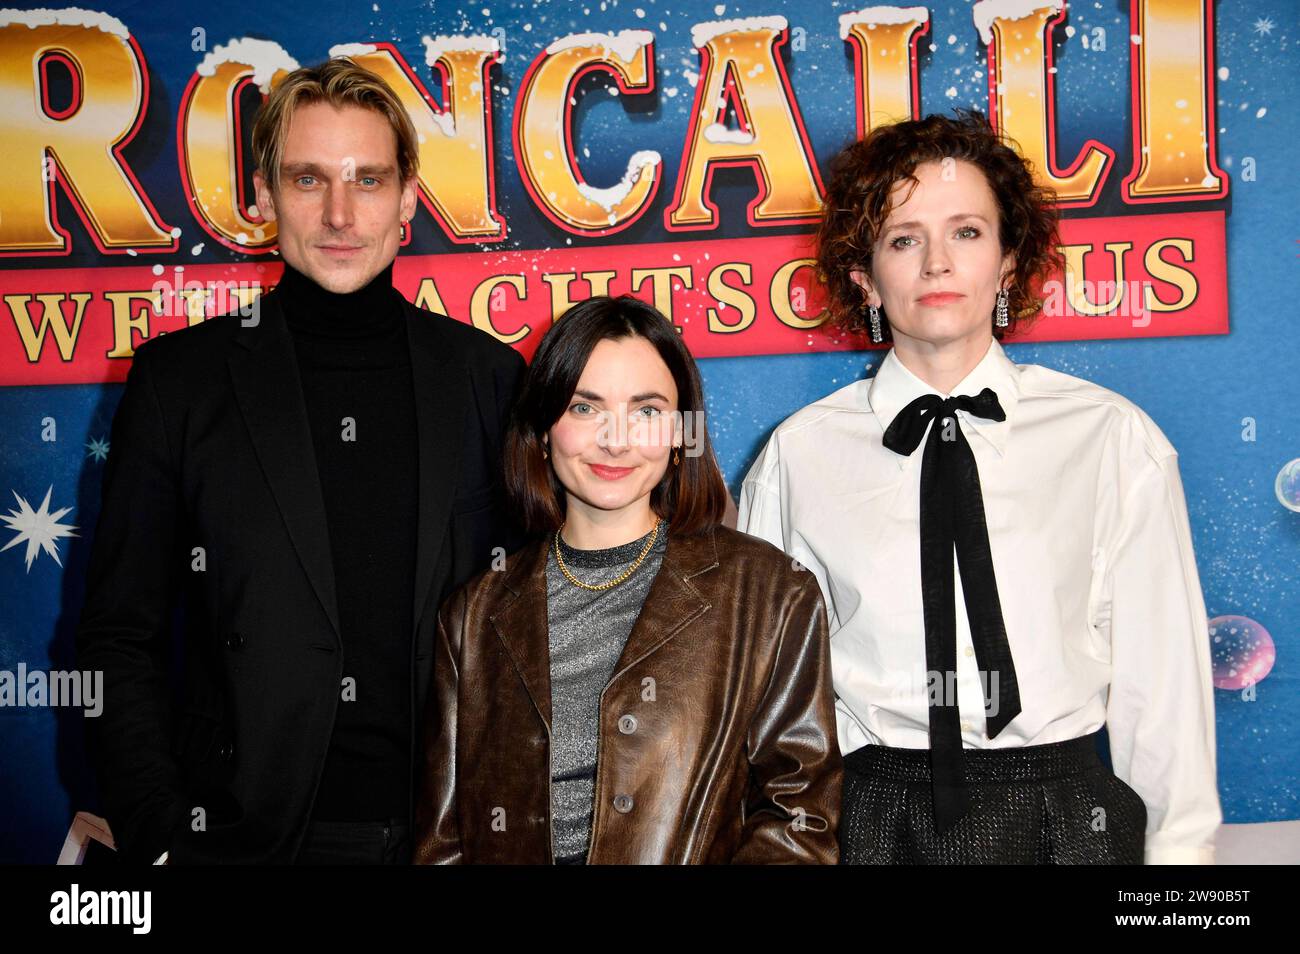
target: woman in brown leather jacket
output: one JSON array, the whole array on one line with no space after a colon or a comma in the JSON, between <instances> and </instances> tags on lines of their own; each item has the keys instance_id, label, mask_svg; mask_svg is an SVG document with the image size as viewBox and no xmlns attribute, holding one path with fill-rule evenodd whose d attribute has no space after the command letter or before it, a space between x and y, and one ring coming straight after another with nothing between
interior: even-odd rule
<instances>
[{"instance_id":1,"label":"woman in brown leather jacket","mask_svg":"<svg viewBox=\"0 0 1300 954\"><path fill-rule=\"evenodd\" d=\"M835 863L842 775L836 738L825 613L816 579L774 547L721 525L728 495L704 428L704 401L696 365L670 322L652 307L627 296L593 298L570 309L542 340L512 417L505 454L507 488L524 524L538 539L454 592L441 610L425 736L423 791L417 808L416 863Z\"/></svg>"}]
</instances>

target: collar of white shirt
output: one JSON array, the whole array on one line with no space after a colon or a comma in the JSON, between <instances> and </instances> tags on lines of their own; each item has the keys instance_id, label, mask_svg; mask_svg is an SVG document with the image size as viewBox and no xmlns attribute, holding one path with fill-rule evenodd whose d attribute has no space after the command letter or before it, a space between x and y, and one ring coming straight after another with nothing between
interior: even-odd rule
<instances>
[{"instance_id":1,"label":"collar of white shirt","mask_svg":"<svg viewBox=\"0 0 1300 954\"><path fill-rule=\"evenodd\" d=\"M957 417L969 425L967 433L973 430L989 443L1000 456L1004 454L1019 396L1019 368L1009 359L996 339L991 339L988 350L982 359L953 389L952 395L978 395L986 386L995 392L1006 415L1005 421L995 421L960 411ZM906 368L891 348L871 382L868 392L868 402L880 425L883 433L901 410L918 397L927 394L949 397L926 383ZM895 454L900 469L906 465L906 458Z\"/></svg>"}]
</instances>

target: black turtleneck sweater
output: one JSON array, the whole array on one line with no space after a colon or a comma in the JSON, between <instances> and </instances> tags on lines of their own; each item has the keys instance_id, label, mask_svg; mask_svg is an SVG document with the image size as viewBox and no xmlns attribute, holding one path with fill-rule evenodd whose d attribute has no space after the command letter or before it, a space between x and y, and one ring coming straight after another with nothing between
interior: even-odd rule
<instances>
[{"instance_id":1,"label":"black turtleneck sweater","mask_svg":"<svg viewBox=\"0 0 1300 954\"><path fill-rule=\"evenodd\" d=\"M295 346L323 496L334 568L344 664L338 711L312 818L324 821L373 821L408 817L411 785L411 699L414 578L417 513L417 437L410 355L401 296L392 286L392 265L357 292L339 295L328 291L287 265L277 290Z\"/></svg>"}]
</instances>

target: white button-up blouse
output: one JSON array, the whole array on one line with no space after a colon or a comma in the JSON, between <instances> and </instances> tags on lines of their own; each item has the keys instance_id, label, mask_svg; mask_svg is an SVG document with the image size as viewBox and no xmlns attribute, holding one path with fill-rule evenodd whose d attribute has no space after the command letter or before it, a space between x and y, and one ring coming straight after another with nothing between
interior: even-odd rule
<instances>
[{"instance_id":1,"label":"white button-up blouse","mask_svg":"<svg viewBox=\"0 0 1300 954\"><path fill-rule=\"evenodd\" d=\"M1147 863L1210 863L1221 815L1216 786L1213 696L1208 628L1175 451L1157 425L1136 405L1100 386L1038 365L1015 365L994 339L983 359L951 393L971 396L992 387L1008 417L1003 423L956 413L977 462L1000 601L1019 684L1022 712L993 740L985 736L984 699L956 568L957 688L964 746L982 749L1034 745L1073 739L1107 726L1114 773L1140 795L1148 808ZM743 482L738 527L780 547L818 576L829 614L839 745L845 754L867 744L917 748L928 747L928 698L919 542L921 448L906 458L883 447L882 436L895 415L923 393L940 394L909 371L891 350L874 377L851 384L795 413L778 427Z\"/></svg>"}]
</instances>

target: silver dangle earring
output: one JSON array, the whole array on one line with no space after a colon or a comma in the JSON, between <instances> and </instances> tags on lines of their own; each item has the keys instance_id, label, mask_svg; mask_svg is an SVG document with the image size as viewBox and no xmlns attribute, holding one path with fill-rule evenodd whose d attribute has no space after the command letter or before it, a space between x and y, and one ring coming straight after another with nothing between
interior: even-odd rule
<instances>
[{"instance_id":1,"label":"silver dangle earring","mask_svg":"<svg viewBox=\"0 0 1300 954\"><path fill-rule=\"evenodd\" d=\"M871 339L873 343L881 343L883 340L879 308L874 305L869 305L869 315Z\"/></svg>"},{"instance_id":2,"label":"silver dangle earring","mask_svg":"<svg viewBox=\"0 0 1300 954\"><path fill-rule=\"evenodd\" d=\"M1004 289L999 289L996 301L996 314L995 323L998 328L1005 328L1009 325L1008 312L1008 292Z\"/></svg>"}]
</instances>

